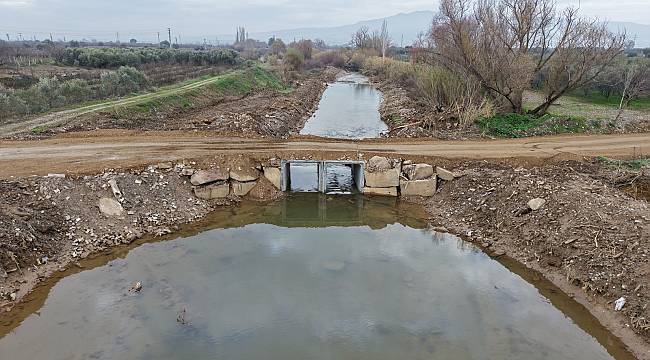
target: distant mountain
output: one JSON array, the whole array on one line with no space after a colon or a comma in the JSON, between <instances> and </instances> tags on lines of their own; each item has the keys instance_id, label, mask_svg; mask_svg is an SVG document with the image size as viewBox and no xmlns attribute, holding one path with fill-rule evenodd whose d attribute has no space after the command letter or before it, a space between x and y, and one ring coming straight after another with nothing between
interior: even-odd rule
<instances>
[{"instance_id":1,"label":"distant mountain","mask_svg":"<svg viewBox=\"0 0 650 360\"><path fill-rule=\"evenodd\" d=\"M282 39L287 43L294 40L305 39L321 39L331 45L343 45L349 43L352 34L362 26L366 26L372 30L377 30L381 28L383 18L364 21L349 25L333 27L311 28L294 29L255 33L250 34L250 37L255 39L264 40L274 36ZM433 17L433 11L418 11L409 13L402 13L392 16L386 18L390 35L396 44L402 44L403 38L403 45L409 45L417 38L417 34L421 31L426 31L430 25Z\"/></svg>"},{"instance_id":2,"label":"distant mountain","mask_svg":"<svg viewBox=\"0 0 650 360\"><path fill-rule=\"evenodd\" d=\"M642 24L627 22L617 22L613 21L608 24L610 30L615 31L625 29L627 34L628 38L635 41L635 48L646 48L650 47L650 25L646 25Z\"/></svg>"},{"instance_id":3,"label":"distant mountain","mask_svg":"<svg viewBox=\"0 0 650 360\"><path fill-rule=\"evenodd\" d=\"M302 39L321 39L331 45L343 45L349 42L352 34L362 26L366 26L372 30L380 29L383 18L358 22L354 24L332 27L290 29L255 33L250 34L251 38L263 41L273 36L280 38L287 42ZM409 45L416 39L419 32L428 30L434 15L434 11L417 11L409 13L402 13L386 18L389 32L394 42L399 45ZM635 39L635 46L639 48L650 47L650 25L626 22L611 21L607 24L613 32L625 28L630 39ZM233 41L227 35L220 38L227 41Z\"/></svg>"}]
</instances>

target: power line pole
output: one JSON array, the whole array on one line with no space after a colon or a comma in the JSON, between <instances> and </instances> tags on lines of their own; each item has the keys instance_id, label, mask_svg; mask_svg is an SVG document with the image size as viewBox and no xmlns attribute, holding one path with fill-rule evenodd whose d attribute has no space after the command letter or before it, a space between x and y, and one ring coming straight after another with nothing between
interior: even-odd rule
<instances>
[{"instance_id":1,"label":"power line pole","mask_svg":"<svg viewBox=\"0 0 650 360\"><path fill-rule=\"evenodd\" d=\"M10 37L8 33L6 33L7 41L9 42L10 41Z\"/></svg>"},{"instance_id":2,"label":"power line pole","mask_svg":"<svg viewBox=\"0 0 650 360\"><path fill-rule=\"evenodd\" d=\"M49 33L50 38L51 42L53 42L53 38L52 33Z\"/></svg>"},{"instance_id":3,"label":"power line pole","mask_svg":"<svg viewBox=\"0 0 650 360\"><path fill-rule=\"evenodd\" d=\"M121 42L119 40L119 32L116 32L116 43L117 43Z\"/></svg>"},{"instance_id":4,"label":"power line pole","mask_svg":"<svg viewBox=\"0 0 650 360\"><path fill-rule=\"evenodd\" d=\"M160 44L160 32L157 32L158 44Z\"/></svg>"},{"instance_id":5,"label":"power line pole","mask_svg":"<svg viewBox=\"0 0 650 360\"><path fill-rule=\"evenodd\" d=\"M172 46L171 35L171 28L168 28L168 34L169 48L173 47Z\"/></svg>"}]
</instances>

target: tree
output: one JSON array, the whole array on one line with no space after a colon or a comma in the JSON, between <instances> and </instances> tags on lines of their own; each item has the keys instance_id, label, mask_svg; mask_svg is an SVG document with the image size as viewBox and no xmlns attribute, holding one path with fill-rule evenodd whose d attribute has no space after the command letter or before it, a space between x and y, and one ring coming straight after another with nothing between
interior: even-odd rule
<instances>
[{"instance_id":1,"label":"tree","mask_svg":"<svg viewBox=\"0 0 650 360\"><path fill-rule=\"evenodd\" d=\"M523 113L523 92L529 88L534 79L542 79L543 102L529 112L536 115L544 114L552 104L563 95L587 83L596 77L621 54L625 46L625 33L613 34L606 28L606 24L580 19L575 8L567 8L559 13L553 0L441 0L439 13L434 20L430 33L435 47L435 55L448 67L466 76L475 77L502 111Z\"/></svg>"},{"instance_id":2,"label":"tree","mask_svg":"<svg viewBox=\"0 0 650 360\"><path fill-rule=\"evenodd\" d=\"M352 36L351 43L354 48L360 49L367 48L371 47L371 39L369 34L369 30L367 26L361 26Z\"/></svg>"},{"instance_id":3,"label":"tree","mask_svg":"<svg viewBox=\"0 0 650 360\"><path fill-rule=\"evenodd\" d=\"M617 121L622 114L624 109L628 107L630 102L631 101L645 95L650 94L650 61L637 60L639 61L632 61L628 63L623 82L623 89L619 106L619 110L616 119Z\"/></svg>"},{"instance_id":4,"label":"tree","mask_svg":"<svg viewBox=\"0 0 650 360\"><path fill-rule=\"evenodd\" d=\"M275 38L271 46L271 50L270 50L272 54L277 55L284 53L286 50L286 46L284 42L281 39L277 38L276 40Z\"/></svg>"},{"instance_id":5,"label":"tree","mask_svg":"<svg viewBox=\"0 0 650 360\"><path fill-rule=\"evenodd\" d=\"M383 20L380 33L379 38L381 49L382 58L386 58L386 53L391 44L391 39L388 33L387 26L387 21Z\"/></svg>"},{"instance_id":6,"label":"tree","mask_svg":"<svg viewBox=\"0 0 650 360\"><path fill-rule=\"evenodd\" d=\"M312 41L307 39L303 39L295 43L290 44L290 46L301 52L302 56L303 54L303 59L310 59L312 58L313 50L313 45Z\"/></svg>"},{"instance_id":7,"label":"tree","mask_svg":"<svg viewBox=\"0 0 650 360\"><path fill-rule=\"evenodd\" d=\"M297 70L301 69L304 63L304 56L301 51L292 47L287 49L284 60L285 64L293 70Z\"/></svg>"},{"instance_id":8,"label":"tree","mask_svg":"<svg viewBox=\"0 0 650 360\"><path fill-rule=\"evenodd\" d=\"M129 42L131 45L135 45L137 42L137 40L133 38L129 40Z\"/></svg>"},{"instance_id":9,"label":"tree","mask_svg":"<svg viewBox=\"0 0 650 360\"><path fill-rule=\"evenodd\" d=\"M73 48L77 48L81 45L80 44L78 41L74 40L73 40L69 42L69 47Z\"/></svg>"},{"instance_id":10,"label":"tree","mask_svg":"<svg viewBox=\"0 0 650 360\"><path fill-rule=\"evenodd\" d=\"M161 41L159 45L160 45L160 48L169 48L170 46L170 45L169 41L165 40Z\"/></svg>"}]
</instances>

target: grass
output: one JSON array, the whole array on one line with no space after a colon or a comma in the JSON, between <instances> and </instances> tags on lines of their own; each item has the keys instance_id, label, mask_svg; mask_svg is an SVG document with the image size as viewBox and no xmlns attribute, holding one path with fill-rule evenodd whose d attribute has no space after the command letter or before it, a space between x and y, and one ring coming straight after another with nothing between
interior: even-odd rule
<instances>
[{"instance_id":1,"label":"grass","mask_svg":"<svg viewBox=\"0 0 650 360\"><path fill-rule=\"evenodd\" d=\"M644 158L629 160L622 160L612 159L602 156L597 158L598 161L608 166L617 167L625 167L637 170L650 166L650 158Z\"/></svg>"},{"instance_id":2,"label":"grass","mask_svg":"<svg viewBox=\"0 0 650 360\"><path fill-rule=\"evenodd\" d=\"M204 85L184 91L175 92L172 87L161 88L160 92L170 92L159 96L153 96L142 101L117 108L112 111L125 115L123 111L146 114L165 108L186 109L195 107L207 98L212 98L226 96L244 96L256 90L272 90L280 92L289 92L293 90L284 84L277 75L257 65L237 70L220 75L203 77L182 83L180 86L186 86L204 82Z\"/></svg>"},{"instance_id":3,"label":"grass","mask_svg":"<svg viewBox=\"0 0 650 360\"><path fill-rule=\"evenodd\" d=\"M483 118L477 121L477 124L482 131L495 137L514 138L548 134L569 133L577 133L584 132L589 126L584 118L567 116L559 116L548 114L538 117L528 114L507 113L497 115L487 118Z\"/></svg>"},{"instance_id":4,"label":"grass","mask_svg":"<svg viewBox=\"0 0 650 360\"><path fill-rule=\"evenodd\" d=\"M612 108L618 108L621 100L620 96L611 96L608 98L601 94L596 92L591 94L575 93L570 96L577 100L593 104L605 106ZM632 100L627 108L634 109L650 109L650 98L642 98L640 99Z\"/></svg>"}]
</instances>

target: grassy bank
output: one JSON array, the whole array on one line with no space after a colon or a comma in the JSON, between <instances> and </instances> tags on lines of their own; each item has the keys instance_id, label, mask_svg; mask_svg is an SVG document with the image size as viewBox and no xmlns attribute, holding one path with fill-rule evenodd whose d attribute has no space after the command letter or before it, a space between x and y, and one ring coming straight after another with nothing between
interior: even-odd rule
<instances>
[{"instance_id":1,"label":"grassy bank","mask_svg":"<svg viewBox=\"0 0 650 360\"><path fill-rule=\"evenodd\" d=\"M515 138L531 136L566 133L581 133L595 128L596 123L590 124L583 118L579 117L565 116L560 116L549 114L538 117L527 114L521 114L510 113L506 114L501 114L486 118L479 119L476 123L483 133L496 137Z\"/></svg>"}]
</instances>

